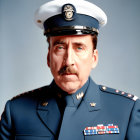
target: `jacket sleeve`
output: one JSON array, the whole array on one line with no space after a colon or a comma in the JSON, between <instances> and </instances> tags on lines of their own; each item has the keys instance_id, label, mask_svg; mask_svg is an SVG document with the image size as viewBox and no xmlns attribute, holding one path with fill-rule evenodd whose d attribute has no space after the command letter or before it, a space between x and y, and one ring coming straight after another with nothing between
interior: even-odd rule
<instances>
[{"instance_id":1,"label":"jacket sleeve","mask_svg":"<svg viewBox=\"0 0 140 140\"><path fill-rule=\"evenodd\" d=\"M128 128L127 135L126 136L126 140L140 140L140 100L138 99L135 103L135 104L133 108L129 123Z\"/></svg>"},{"instance_id":2,"label":"jacket sleeve","mask_svg":"<svg viewBox=\"0 0 140 140\"><path fill-rule=\"evenodd\" d=\"M12 128L12 123L10 109L10 102L9 100L6 104L5 109L1 117L0 126L0 140L12 140L13 139L12 136L13 135Z\"/></svg>"}]
</instances>

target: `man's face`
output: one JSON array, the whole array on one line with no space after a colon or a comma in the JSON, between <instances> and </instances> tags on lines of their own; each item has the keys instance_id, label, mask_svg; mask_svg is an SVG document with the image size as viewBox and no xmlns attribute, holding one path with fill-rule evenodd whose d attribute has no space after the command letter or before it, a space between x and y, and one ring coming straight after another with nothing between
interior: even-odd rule
<instances>
[{"instance_id":1,"label":"man's face","mask_svg":"<svg viewBox=\"0 0 140 140\"><path fill-rule=\"evenodd\" d=\"M52 73L55 81L58 86L63 90L71 94L75 92L85 84L88 79L91 69L95 67L98 61L98 51L93 49L94 48L91 35L74 35L70 36L62 36L50 37L49 44L50 44L48 52L47 62L49 67L50 67Z\"/></svg>"}]
</instances>

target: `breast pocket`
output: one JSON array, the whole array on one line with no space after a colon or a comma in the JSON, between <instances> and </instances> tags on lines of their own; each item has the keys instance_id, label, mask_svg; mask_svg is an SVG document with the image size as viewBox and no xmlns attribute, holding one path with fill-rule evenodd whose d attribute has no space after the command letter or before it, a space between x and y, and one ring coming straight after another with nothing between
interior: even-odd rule
<instances>
[{"instance_id":1,"label":"breast pocket","mask_svg":"<svg viewBox=\"0 0 140 140\"><path fill-rule=\"evenodd\" d=\"M53 140L52 137L48 136L37 136L23 135L17 135L16 137L15 135L15 140Z\"/></svg>"}]
</instances>

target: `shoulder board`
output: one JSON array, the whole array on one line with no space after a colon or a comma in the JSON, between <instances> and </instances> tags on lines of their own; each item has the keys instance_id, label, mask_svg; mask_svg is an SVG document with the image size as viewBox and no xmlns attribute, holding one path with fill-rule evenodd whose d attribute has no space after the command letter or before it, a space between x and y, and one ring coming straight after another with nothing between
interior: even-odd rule
<instances>
[{"instance_id":1,"label":"shoulder board","mask_svg":"<svg viewBox=\"0 0 140 140\"><path fill-rule=\"evenodd\" d=\"M120 95L126 97L135 101L139 98L138 97L129 93L126 93L126 92L115 89L111 88L101 85L99 86L101 91L110 93Z\"/></svg>"},{"instance_id":2,"label":"shoulder board","mask_svg":"<svg viewBox=\"0 0 140 140\"><path fill-rule=\"evenodd\" d=\"M20 97L26 96L31 94L33 91L29 91L22 93L15 96L10 100L12 100L16 99Z\"/></svg>"},{"instance_id":3,"label":"shoulder board","mask_svg":"<svg viewBox=\"0 0 140 140\"><path fill-rule=\"evenodd\" d=\"M11 100L17 99L17 98L25 96L29 96L27 95L31 96L34 95L34 96L38 95L34 93L37 93L43 90L45 87L42 87L40 88L29 91L19 94L16 96L14 96Z\"/></svg>"}]
</instances>

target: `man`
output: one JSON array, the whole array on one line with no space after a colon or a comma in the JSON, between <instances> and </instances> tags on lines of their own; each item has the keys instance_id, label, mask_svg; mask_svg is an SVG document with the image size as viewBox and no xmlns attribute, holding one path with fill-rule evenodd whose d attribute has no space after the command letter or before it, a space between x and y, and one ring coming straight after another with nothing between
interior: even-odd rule
<instances>
[{"instance_id":1,"label":"man","mask_svg":"<svg viewBox=\"0 0 140 140\"><path fill-rule=\"evenodd\" d=\"M60 0L55 0L41 6L36 13L35 20L38 26L44 29L44 35L46 35L49 44L47 60L47 63L51 71L54 78L53 82L48 86L25 93L18 96L7 102L1 121L0 128L0 138L3 140L59 140L140 140L140 101L136 96L117 90L95 84L89 76L92 68L95 68L98 62L98 51L96 47L98 31L100 27L106 24L107 20L105 13L100 8L95 5L83 0Z\"/></svg>"}]
</instances>

